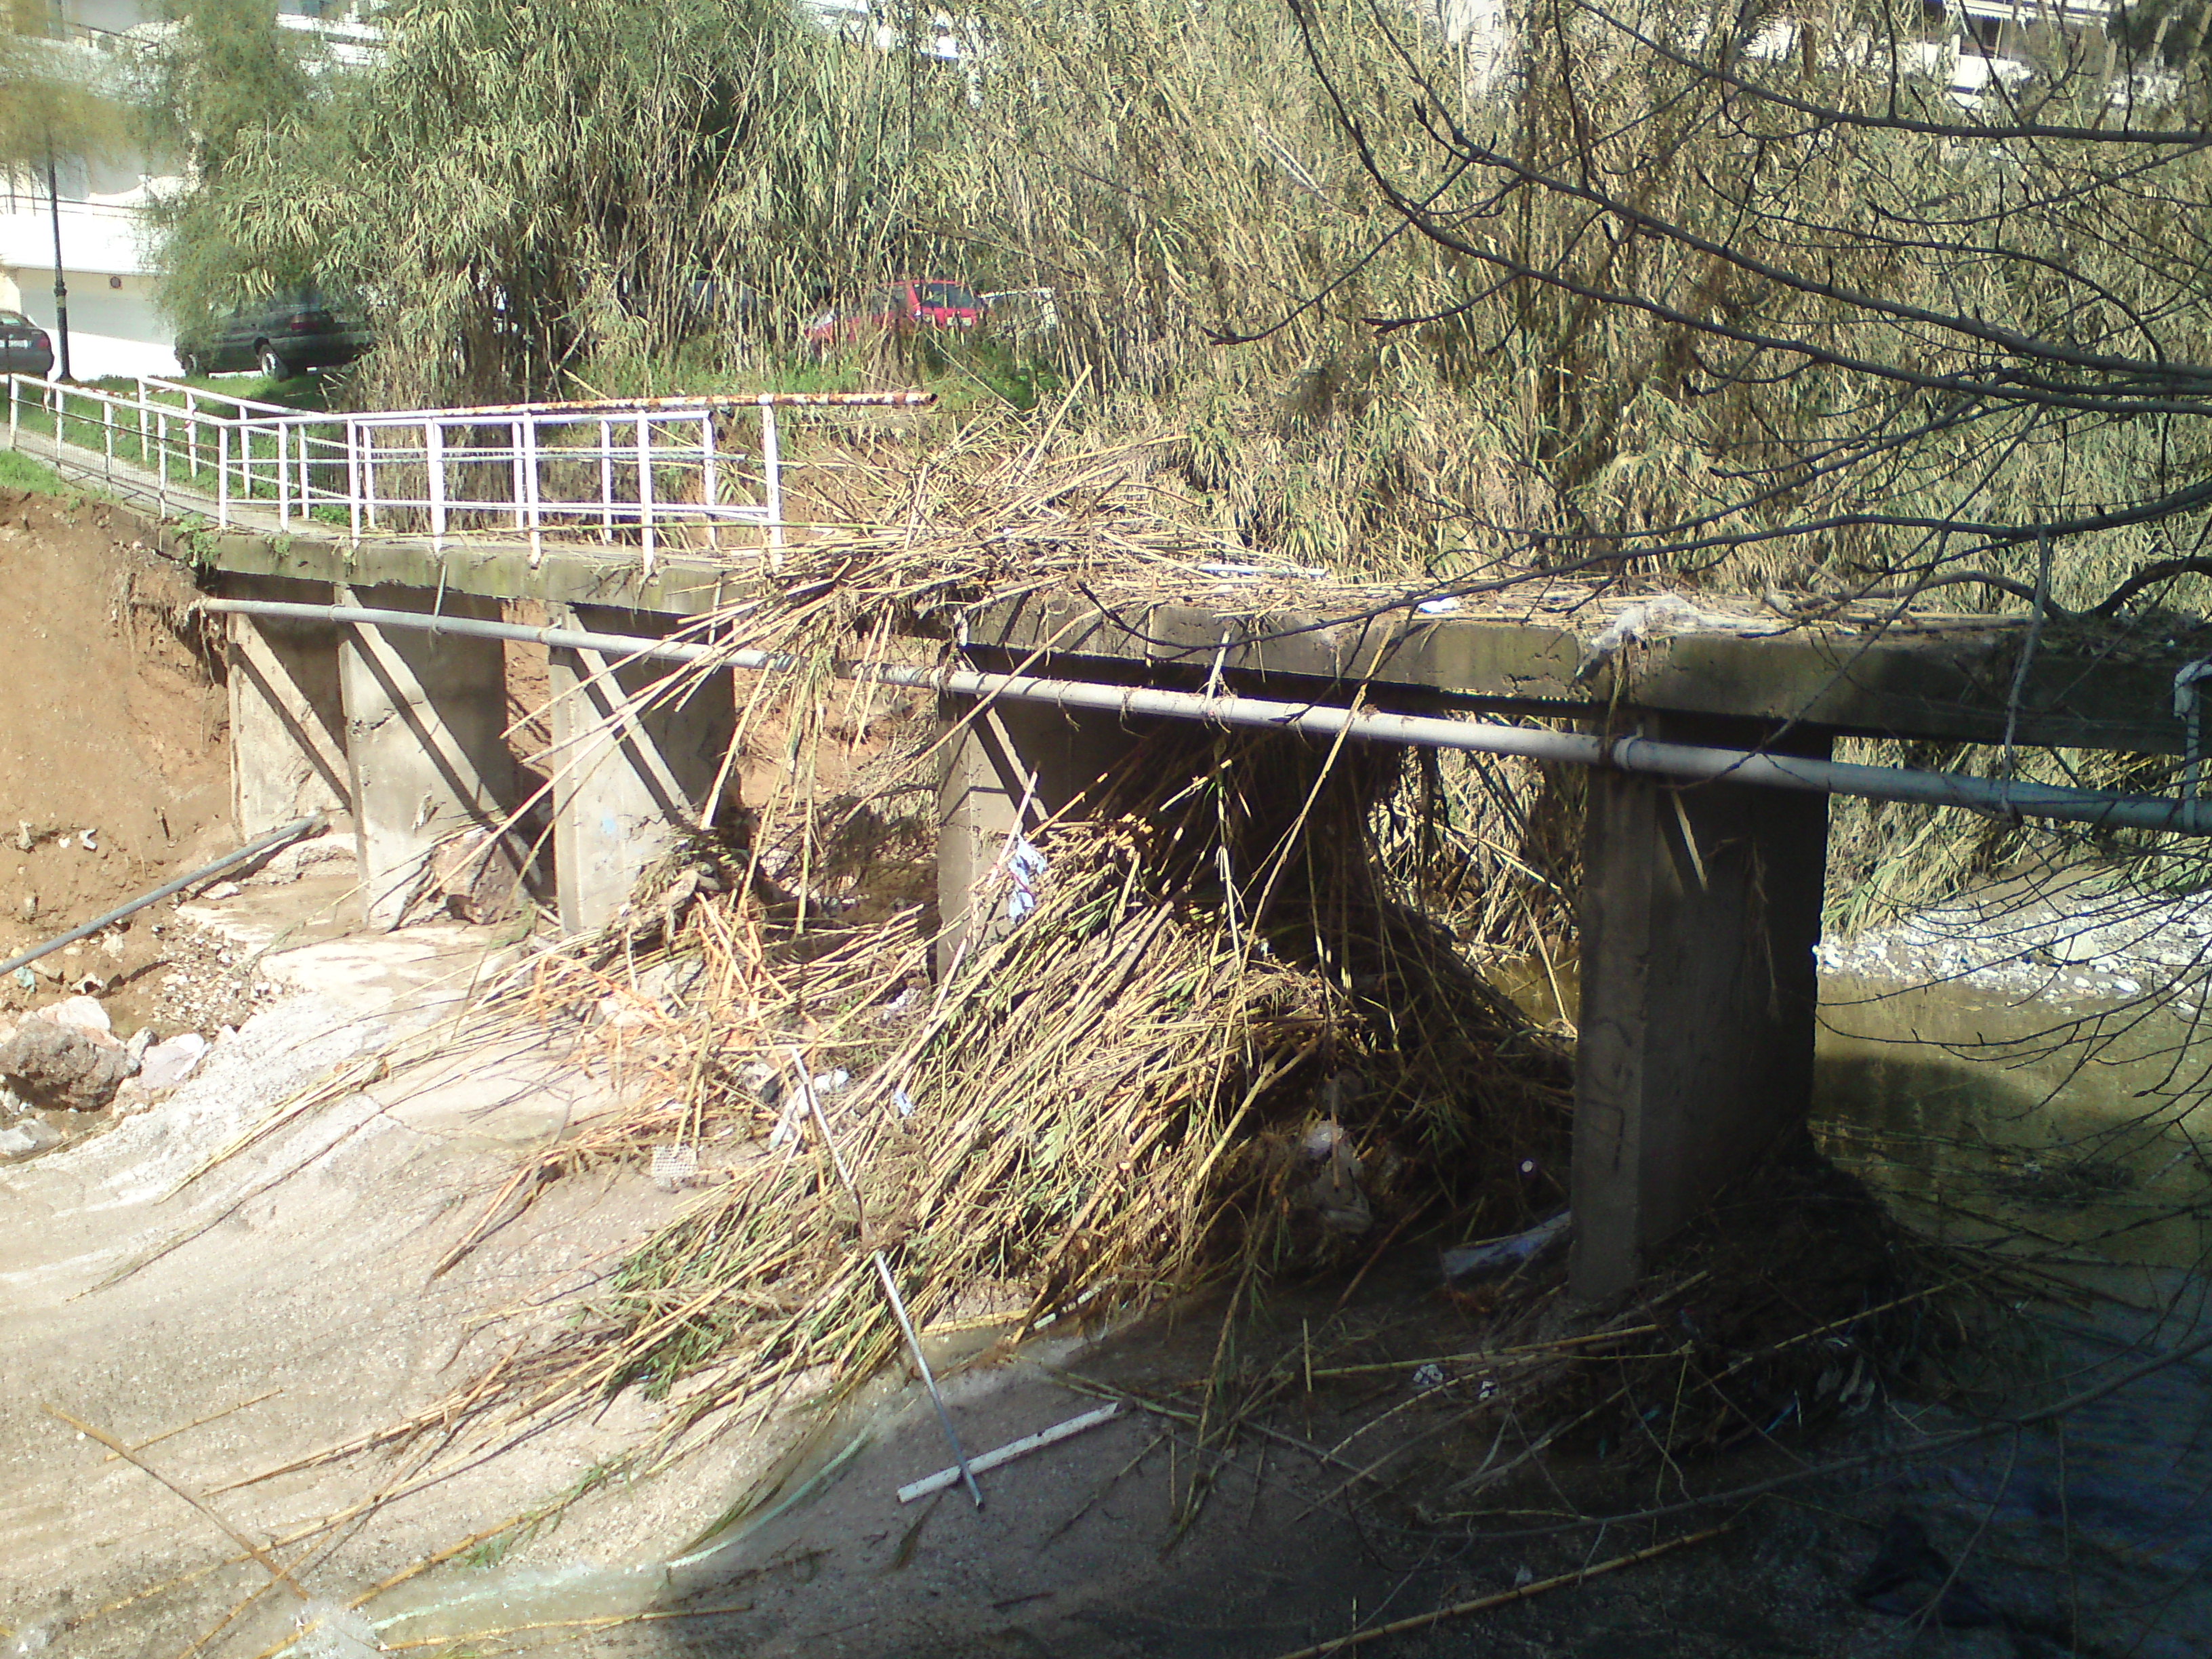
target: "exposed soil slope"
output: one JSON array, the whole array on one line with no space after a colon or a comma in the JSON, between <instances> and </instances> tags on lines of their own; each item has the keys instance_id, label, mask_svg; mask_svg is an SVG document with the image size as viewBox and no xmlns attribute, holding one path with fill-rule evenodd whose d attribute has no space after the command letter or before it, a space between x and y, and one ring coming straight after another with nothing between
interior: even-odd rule
<instances>
[{"instance_id":1,"label":"exposed soil slope","mask_svg":"<svg viewBox=\"0 0 2212 1659\"><path fill-rule=\"evenodd\" d=\"M194 862L218 854L229 842L225 696L208 659L191 641L184 610L191 589L185 573L139 543L132 519L101 504L0 491L0 954L9 955L82 922ZM164 947L148 919L122 933L120 954L88 941L74 958L52 960L53 973L72 978L90 972L127 995ZM11 979L0 985L0 1008L55 995L51 976L28 994Z\"/></svg>"}]
</instances>

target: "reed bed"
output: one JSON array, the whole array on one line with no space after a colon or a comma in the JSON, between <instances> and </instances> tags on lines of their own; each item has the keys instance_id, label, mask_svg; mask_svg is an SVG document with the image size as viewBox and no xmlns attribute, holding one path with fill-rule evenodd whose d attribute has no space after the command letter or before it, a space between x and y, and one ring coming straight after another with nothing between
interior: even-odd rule
<instances>
[{"instance_id":1,"label":"reed bed","mask_svg":"<svg viewBox=\"0 0 2212 1659\"><path fill-rule=\"evenodd\" d=\"M1395 1246L1515 1233L1564 1206L1569 1121L1565 1048L1493 990L1477 966L1517 935L1536 940L1556 981L1571 918L1571 780L1437 772L1431 759L1191 729L1155 732L1093 796L1010 841L970 901L988 922L960 947L942 937L934 876L939 710L921 698L836 679L832 664L881 658L895 637L953 631L970 604L1076 589L1116 605L1239 595L1255 613L1352 611L1371 591L1274 567L1220 583L1185 532L1150 514L1142 444L1016 457L982 443L902 468L885 456L869 490L911 506L872 530L794 544L777 594L713 618L702 637L790 652L810 667L744 682L738 764L746 787L647 876L616 926L540 953L487 1012L490 1027L546 1034L615 1085L623 1105L518 1168L451 1260L563 1173L599 1163L645 1164L701 1195L623 1264L577 1323L502 1361L499 1385L466 1405L512 1423L636 1387L668 1402L648 1463L672 1456L738 1413L842 1394L900 1360L901 1335L872 1268L880 1251L924 1332L983 1331L1010 1345L1040 1328L1226 1290L1229 1321L1332 1272L1355 1285ZM1520 1347L1549 1358L1443 1368L1486 1423L1499 1389L1528 1454L1634 1443L1669 1457L1728 1448L1793 1401L1800 1425L1850 1407L1912 1370L1906 1327L1960 1279L1852 1185L1795 1166L1761 1175L1752 1215L1718 1224L1636 1303L1591 1322L1568 1307L1558 1256L1425 1304L1431 1324L1467 1323L1469 1352ZM1289 1387L1280 1355L1271 1369L1226 1362L1191 1384L1216 1453ZM1354 1315L1316 1334L1342 1364L1392 1364ZM1494 602L1571 615L1592 596L1542 574ZM669 674L644 701L690 696L705 669Z\"/></svg>"},{"instance_id":2,"label":"reed bed","mask_svg":"<svg viewBox=\"0 0 2212 1659\"><path fill-rule=\"evenodd\" d=\"M1138 1305L1230 1273L1291 1272L1357 1257L1436 1201L1510 1229L1547 1198L1518 1171L1530 1159L1560 1168L1566 1099L1563 1055L1476 977L1440 932L1398 901L1359 830L1376 782L1339 757L1267 756L1253 741L1167 736L1130 775L1176 779L1034 832L1035 865L994 870L977 903L999 921L932 985L935 931L927 903L906 902L931 848L919 835L879 838L857 882L825 858L810 903L763 872L801 865L758 825L751 848L702 839L671 864L627 931L539 957L514 1012L562 1033L635 1103L523 1169L485 1210L485 1225L550 1176L598 1159L643 1156L710 1185L707 1195L625 1264L562 1364L531 1366L542 1401L638 1384L680 1399L671 1433L719 1407L782 1398L793 1386L857 1382L893 1358L899 1336L868 1261L884 1251L923 1327L985 1319L1012 1340L1055 1316Z\"/></svg>"}]
</instances>

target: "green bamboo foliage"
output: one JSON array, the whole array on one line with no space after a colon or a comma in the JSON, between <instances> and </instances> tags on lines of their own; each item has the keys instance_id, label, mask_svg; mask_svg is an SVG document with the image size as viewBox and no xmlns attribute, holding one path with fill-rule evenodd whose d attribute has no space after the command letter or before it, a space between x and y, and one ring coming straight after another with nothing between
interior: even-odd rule
<instances>
[{"instance_id":1,"label":"green bamboo foliage","mask_svg":"<svg viewBox=\"0 0 2212 1659\"><path fill-rule=\"evenodd\" d=\"M734 311L783 329L830 276L884 264L912 233L905 171L899 94L878 55L855 53L794 21L775 0L684 0L667 5L589 0L520 9L473 0L409 0L384 15L390 47L374 66L339 79L327 102L260 133L212 197L222 231L253 265L313 268L325 283L360 295L383 342L369 371L371 390L386 400L546 393L565 386L598 356L665 344L695 277L717 281Z\"/></svg>"},{"instance_id":2,"label":"green bamboo foliage","mask_svg":"<svg viewBox=\"0 0 2212 1659\"><path fill-rule=\"evenodd\" d=\"M476 0L402 0L384 59L258 132L208 195L207 235L250 269L314 271L364 295L384 337L367 389L392 400L653 386L686 331L694 279L712 278L724 303L706 330L721 373L782 374L809 310L892 273L944 270L987 289L1050 290L1055 326L1006 343L1082 396L1055 429L1151 430L1209 529L1297 560L1384 574L1473 575L1505 562L1575 565L1727 586L1843 589L1916 580L1959 558L2032 577L2035 540L1982 535L1975 526L2067 519L2179 489L2212 467L2202 422L2187 409L2081 410L1915 386L1890 377L1923 370L2002 385L2020 354L1916 318L1914 306L2087 352L2206 362L2206 157L2051 138L1946 137L1894 123L2186 124L2203 100L2185 75L2172 103L2121 109L2096 40L2044 40L2035 78L1969 112L1949 98L1921 7L1875 0L1776 13L1652 0L1601 10L1561 0L1520 8L1516 52L1501 72L1419 12L1356 0L1214 7L1149 0L1057 8L987 0L959 13L957 64L898 46L946 27L914 5L881 13L890 40L836 37L768 0L568 0L520 9ZM2194 521L2148 517L2062 539L2053 592L2079 604L2144 559L2191 550ZM1371 168L1457 240L1425 239L1384 204ZM1803 106L1748 97L1736 76ZM1512 164L1469 166L1470 144Z\"/></svg>"},{"instance_id":3,"label":"green bamboo foliage","mask_svg":"<svg viewBox=\"0 0 2212 1659\"><path fill-rule=\"evenodd\" d=\"M43 182L50 158L104 157L123 148L130 131L129 106L113 73L93 73L56 38L53 15L43 0L0 0L0 176Z\"/></svg>"}]
</instances>

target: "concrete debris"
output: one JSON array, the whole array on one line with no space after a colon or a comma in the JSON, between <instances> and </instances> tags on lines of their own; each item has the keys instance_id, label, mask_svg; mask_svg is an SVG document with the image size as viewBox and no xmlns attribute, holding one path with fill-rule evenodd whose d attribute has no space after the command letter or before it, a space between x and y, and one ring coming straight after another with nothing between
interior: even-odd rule
<instances>
[{"instance_id":1,"label":"concrete debris","mask_svg":"<svg viewBox=\"0 0 2212 1659\"><path fill-rule=\"evenodd\" d=\"M149 1049L160 1041L158 1034L152 1027L142 1027L125 1044L126 1050L133 1059L143 1062Z\"/></svg>"},{"instance_id":2,"label":"concrete debris","mask_svg":"<svg viewBox=\"0 0 2212 1659\"><path fill-rule=\"evenodd\" d=\"M185 1033L151 1046L143 1054L137 1085L149 1093L155 1093L179 1086L196 1071L211 1045L206 1038L196 1033Z\"/></svg>"},{"instance_id":3,"label":"concrete debris","mask_svg":"<svg viewBox=\"0 0 2212 1659\"><path fill-rule=\"evenodd\" d=\"M611 993L600 999L598 1006L600 1018L606 1024L620 1029L651 1024L661 1017L657 1006L624 993Z\"/></svg>"},{"instance_id":4,"label":"concrete debris","mask_svg":"<svg viewBox=\"0 0 2212 1659\"><path fill-rule=\"evenodd\" d=\"M32 1116L0 1132L0 1161L15 1161L30 1157L59 1144L64 1138L61 1132L42 1119Z\"/></svg>"},{"instance_id":5,"label":"concrete debris","mask_svg":"<svg viewBox=\"0 0 2212 1659\"><path fill-rule=\"evenodd\" d=\"M125 1050L110 1036L35 1016L22 1022L13 1036L0 1050L0 1071L18 1095L43 1109L82 1111L99 1110L110 1105L120 1084L137 1069Z\"/></svg>"},{"instance_id":6,"label":"concrete debris","mask_svg":"<svg viewBox=\"0 0 2212 1659\"><path fill-rule=\"evenodd\" d=\"M241 884L234 880L226 880L218 883L199 894L198 897L210 901L219 901L236 897L244 890Z\"/></svg>"},{"instance_id":7,"label":"concrete debris","mask_svg":"<svg viewBox=\"0 0 2212 1659\"><path fill-rule=\"evenodd\" d=\"M492 925L511 918L526 899L520 878L528 856L519 836L477 825L447 838L434 848L424 865L423 872L402 913L402 923L437 915L477 925Z\"/></svg>"},{"instance_id":8,"label":"concrete debris","mask_svg":"<svg viewBox=\"0 0 2212 1659\"><path fill-rule=\"evenodd\" d=\"M112 1040L112 1022L104 1006L92 996L80 994L34 1012L32 1018Z\"/></svg>"},{"instance_id":9,"label":"concrete debris","mask_svg":"<svg viewBox=\"0 0 2212 1659\"><path fill-rule=\"evenodd\" d=\"M1316 1210L1324 1226L1352 1236L1365 1232L1373 1224L1372 1208L1360 1184L1364 1165L1353 1150L1350 1136L1333 1117L1316 1123L1304 1136L1300 1147L1307 1158L1322 1166L1305 1191L1307 1200Z\"/></svg>"},{"instance_id":10,"label":"concrete debris","mask_svg":"<svg viewBox=\"0 0 2212 1659\"><path fill-rule=\"evenodd\" d=\"M1516 1267L1536 1259L1569 1237L1572 1221L1571 1211L1564 1211L1520 1233L1443 1251L1442 1260L1444 1276L1449 1280Z\"/></svg>"},{"instance_id":11,"label":"concrete debris","mask_svg":"<svg viewBox=\"0 0 2212 1659\"><path fill-rule=\"evenodd\" d=\"M352 835L328 833L292 842L276 851L243 879L246 886L262 886L286 884L316 877L349 875L358 871L357 845Z\"/></svg>"},{"instance_id":12,"label":"concrete debris","mask_svg":"<svg viewBox=\"0 0 2212 1659\"><path fill-rule=\"evenodd\" d=\"M665 1007L679 1005L687 998L705 972L704 957L690 957L665 962L641 970L635 977L638 993Z\"/></svg>"}]
</instances>

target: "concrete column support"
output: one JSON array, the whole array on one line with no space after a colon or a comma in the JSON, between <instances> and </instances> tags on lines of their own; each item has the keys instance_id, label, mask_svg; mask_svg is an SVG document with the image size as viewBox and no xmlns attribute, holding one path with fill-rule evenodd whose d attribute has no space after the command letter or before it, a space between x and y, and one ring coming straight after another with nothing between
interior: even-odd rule
<instances>
[{"instance_id":1,"label":"concrete column support","mask_svg":"<svg viewBox=\"0 0 2212 1659\"><path fill-rule=\"evenodd\" d=\"M514 769L504 737L507 717L502 644L420 630L347 626L338 661L367 918L373 926L397 926L425 875L429 858L440 843L471 827L500 821L514 803ZM341 589L338 602L384 609L432 610L434 596L417 588ZM501 611L496 601L447 593L434 598L443 615L497 620Z\"/></svg>"},{"instance_id":2,"label":"concrete column support","mask_svg":"<svg viewBox=\"0 0 2212 1659\"><path fill-rule=\"evenodd\" d=\"M939 793L940 833L937 861L939 922L938 963L940 973L947 970L966 939L973 949L1010 923L1005 866L1017 830L1033 827L1101 785L1140 740L1145 726L1094 711L1065 711L1042 704L1005 702L980 707L974 699L947 697L940 704L940 718L957 729L946 744Z\"/></svg>"},{"instance_id":3,"label":"concrete column support","mask_svg":"<svg viewBox=\"0 0 2212 1659\"><path fill-rule=\"evenodd\" d=\"M341 817L350 811L351 785L346 753L339 666L341 629L337 625L233 616L228 618L227 670L234 822L240 840L249 840L314 811ZM314 604L330 604L332 592L327 584L232 576L223 585L228 596Z\"/></svg>"},{"instance_id":4,"label":"concrete column support","mask_svg":"<svg viewBox=\"0 0 2212 1659\"><path fill-rule=\"evenodd\" d=\"M1581 1010L1571 1185L1576 1225L1571 1278L1577 1295L1598 1299L1624 1290L1644 1272L1655 1252L1726 1182L1805 1116L1811 1096L1817 984L1814 951L1819 939L1826 846L1827 798L1716 782L1678 787L1652 778L1593 771L1584 843ZM1664 740L1767 747L1826 757L1827 734L1799 729L1783 737L1755 722L1665 716L1646 718L1639 729Z\"/></svg>"},{"instance_id":5,"label":"concrete column support","mask_svg":"<svg viewBox=\"0 0 2212 1659\"><path fill-rule=\"evenodd\" d=\"M697 826L735 735L736 708L732 677L726 671L700 678L666 662L611 663L597 652L556 649L550 653L556 872L562 928L574 932L600 927L618 914L642 872L665 851L678 830ZM553 625L635 635L665 631L665 624L641 614L581 605L562 611ZM674 672L687 678L681 696L655 696L653 690Z\"/></svg>"}]
</instances>

